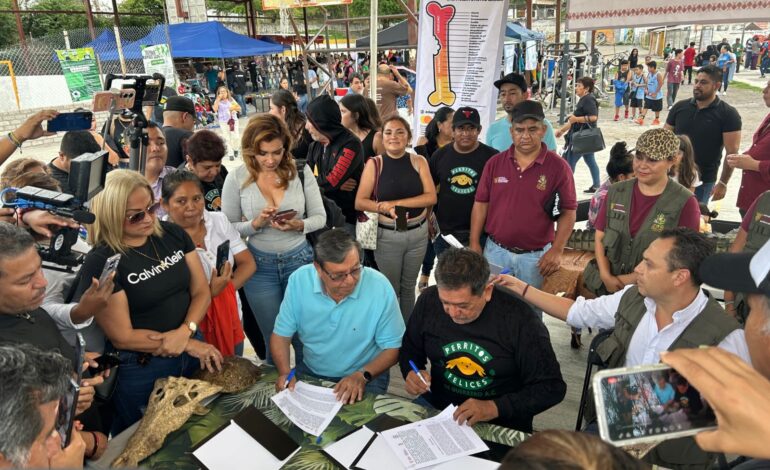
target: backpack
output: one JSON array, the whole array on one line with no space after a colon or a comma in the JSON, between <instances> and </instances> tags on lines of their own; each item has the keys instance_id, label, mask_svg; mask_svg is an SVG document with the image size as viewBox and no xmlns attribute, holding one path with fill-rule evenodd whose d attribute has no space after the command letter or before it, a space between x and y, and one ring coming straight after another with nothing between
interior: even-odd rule
<instances>
[{"instance_id":1,"label":"backpack","mask_svg":"<svg viewBox=\"0 0 770 470\"><path fill-rule=\"evenodd\" d=\"M323 233L334 228L344 228L346 221L344 214L335 201L329 198L321 192L321 196L326 216L326 221L324 227L314 232L307 234L307 239L314 247L318 237ZM306 159L296 159L296 164L299 178L304 192L305 185L304 178L304 168L306 164Z\"/></svg>"}]
</instances>

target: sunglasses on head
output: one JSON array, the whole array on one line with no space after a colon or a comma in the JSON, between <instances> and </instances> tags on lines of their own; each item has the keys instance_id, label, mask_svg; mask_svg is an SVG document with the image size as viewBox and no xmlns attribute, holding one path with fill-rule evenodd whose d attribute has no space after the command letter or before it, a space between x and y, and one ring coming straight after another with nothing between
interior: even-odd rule
<instances>
[{"instance_id":1,"label":"sunglasses on head","mask_svg":"<svg viewBox=\"0 0 770 470\"><path fill-rule=\"evenodd\" d=\"M125 217L129 224L136 224L144 220L147 215L154 215L161 205L159 203L155 203L144 210L131 215Z\"/></svg>"}]
</instances>

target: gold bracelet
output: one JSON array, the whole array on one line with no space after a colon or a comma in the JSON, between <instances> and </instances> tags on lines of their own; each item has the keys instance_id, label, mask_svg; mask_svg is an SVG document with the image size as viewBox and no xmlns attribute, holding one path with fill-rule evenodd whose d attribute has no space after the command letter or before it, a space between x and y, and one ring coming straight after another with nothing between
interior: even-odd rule
<instances>
[{"instance_id":1,"label":"gold bracelet","mask_svg":"<svg viewBox=\"0 0 770 470\"><path fill-rule=\"evenodd\" d=\"M12 131L7 134L8 139L18 148L21 148L22 143L21 142L15 135L13 131Z\"/></svg>"}]
</instances>

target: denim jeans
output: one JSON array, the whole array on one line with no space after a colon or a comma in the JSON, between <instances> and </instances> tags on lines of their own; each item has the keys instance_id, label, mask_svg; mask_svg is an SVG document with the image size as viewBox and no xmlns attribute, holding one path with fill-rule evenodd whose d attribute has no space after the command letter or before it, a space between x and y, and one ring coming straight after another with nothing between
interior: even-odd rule
<instances>
[{"instance_id":1,"label":"denim jeans","mask_svg":"<svg viewBox=\"0 0 770 470\"><path fill-rule=\"evenodd\" d=\"M667 105L670 107L675 103L677 94L681 83L667 83Z\"/></svg>"},{"instance_id":2,"label":"denim jeans","mask_svg":"<svg viewBox=\"0 0 770 470\"><path fill-rule=\"evenodd\" d=\"M241 115L245 117L248 116L248 111L247 106L244 95L240 94L233 94L234 99L238 103L241 108Z\"/></svg>"},{"instance_id":3,"label":"denim jeans","mask_svg":"<svg viewBox=\"0 0 770 470\"><path fill-rule=\"evenodd\" d=\"M300 267L313 262L313 251L309 243L304 242L299 246L283 253L269 253L258 250L251 245L248 247L257 264L257 270L244 285L244 290L250 306L265 341L266 349L266 362L272 363L269 345L270 338L286 289L289 276ZM301 345L295 336L293 343L296 361L300 363L302 358Z\"/></svg>"},{"instance_id":4,"label":"denim jeans","mask_svg":"<svg viewBox=\"0 0 770 470\"><path fill-rule=\"evenodd\" d=\"M544 246L542 250L529 253L519 254L515 254L500 246L488 238L484 248L484 255L488 262L504 268L510 269L510 274L531 285L536 288L540 288L543 282L543 278L539 272L538 263L543 254L550 249L551 245L550 243ZM532 308L538 314L542 317L542 310Z\"/></svg>"},{"instance_id":5,"label":"denim jeans","mask_svg":"<svg viewBox=\"0 0 770 470\"><path fill-rule=\"evenodd\" d=\"M699 186L695 188L695 196L699 203L708 204L712 191L716 183L715 182L707 183L704 182Z\"/></svg>"},{"instance_id":6,"label":"denim jeans","mask_svg":"<svg viewBox=\"0 0 770 470\"><path fill-rule=\"evenodd\" d=\"M118 434L142 418L155 383L157 379L172 376L182 376L187 377L200 368L200 361L184 353L176 357L150 356L148 362L143 365L138 362L141 353L133 351L117 350L120 361L120 365L117 370L118 375L116 381L115 389L112 396L112 402L115 414L111 430L113 436Z\"/></svg>"},{"instance_id":7,"label":"denim jeans","mask_svg":"<svg viewBox=\"0 0 770 470\"><path fill-rule=\"evenodd\" d=\"M418 274L427 249L428 235L427 223L423 223L420 227L401 232L378 227L377 247L374 253L379 270L390 282L397 296L403 319L407 322L415 304L415 292Z\"/></svg>"},{"instance_id":8,"label":"denim jeans","mask_svg":"<svg viewBox=\"0 0 770 470\"><path fill-rule=\"evenodd\" d=\"M366 393L371 393L377 395L386 394L389 386L389 377L390 371L386 369L386 371L374 378L371 382L366 385L365 390ZM332 382L339 382L343 377L329 377L316 374L310 370L310 368L302 362L297 364L296 369L296 374L300 376L307 376Z\"/></svg>"},{"instance_id":9,"label":"denim jeans","mask_svg":"<svg viewBox=\"0 0 770 470\"><path fill-rule=\"evenodd\" d=\"M306 112L309 101L308 99L308 95L306 93L304 94L299 95L298 105L298 109L304 114Z\"/></svg>"},{"instance_id":10,"label":"denim jeans","mask_svg":"<svg viewBox=\"0 0 770 470\"><path fill-rule=\"evenodd\" d=\"M582 157L589 168L591 175L593 187L598 188L601 186L600 175L600 171L596 162L594 153L584 154L574 154L570 148L564 152L563 156L567 161L571 168L574 174L578 162Z\"/></svg>"}]
</instances>

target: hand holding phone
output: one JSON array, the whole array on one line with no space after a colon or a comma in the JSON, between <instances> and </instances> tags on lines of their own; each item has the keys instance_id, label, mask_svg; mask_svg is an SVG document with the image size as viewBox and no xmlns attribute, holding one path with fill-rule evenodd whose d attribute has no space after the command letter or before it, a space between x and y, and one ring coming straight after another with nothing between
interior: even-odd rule
<instances>
[{"instance_id":1,"label":"hand holding phone","mask_svg":"<svg viewBox=\"0 0 770 470\"><path fill-rule=\"evenodd\" d=\"M226 240L218 246L217 250L216 263L216 269L219 276L221 276L223 272L224 264L229 260L230 246L230 241Z\"/></svg>"},{"instance_id":2,"label":"hand holding phone","mask_svg":"<svg viewBox=\"0 0 770 470\"><path fill-rule=\"evenodd\" d=\"M278 223L283 223L284 221L293 219L297 215L297 211L292 209L287 210L279 211L272 216L271 221Z\"/></svg>"},{"instance_id":3,"label":"hand holding phone","mask_svg":"<svg viewBox=\"0 0 770 470\"><path fill-rule=\"evenodd\" d=\"M93 359L98 365L95 367L89 367L87 370L88 374L93 377L105 371L112 369L120 364L120 360L116 355L112 354L103 354Z\"/></svg>"},{"instance_id":4,"label":"hand holding phone","mask_svg":"<svg viewBox=\"0 0 770 470\"><path fill-rule=\"evenodd\" d=\"M46 130L49 132L76 131L81 130L90 130L92 123L93 113L89 111L85 111L81 112L61 113L52 119L48 120Z\"/></svg>"},{"instance_id":5,"label":"hand holding phone","mask_svg":"<svg viewBox=\"0 0 770 470\"><path fill-rule=\"evenodd\" d=\"M395 206L396 218L395 223L396 221L396 231L400 231L400 232L408 230L408 215L407 217L408 208L401 206Z\"/></svg>"},{"instance_id":6,"label":"hand holding phone","mask_svg":"<svg viewBox=\"0 0 770 470\"><path fill-rule=\"evenodd\" d=\"M99 283L100 287L104 282L106 282L110 275L114 273L117 269L121 256L121 254L117 254L108 258L105 263L103 270L99 278Z\"/></svg>"}]
</instances>

